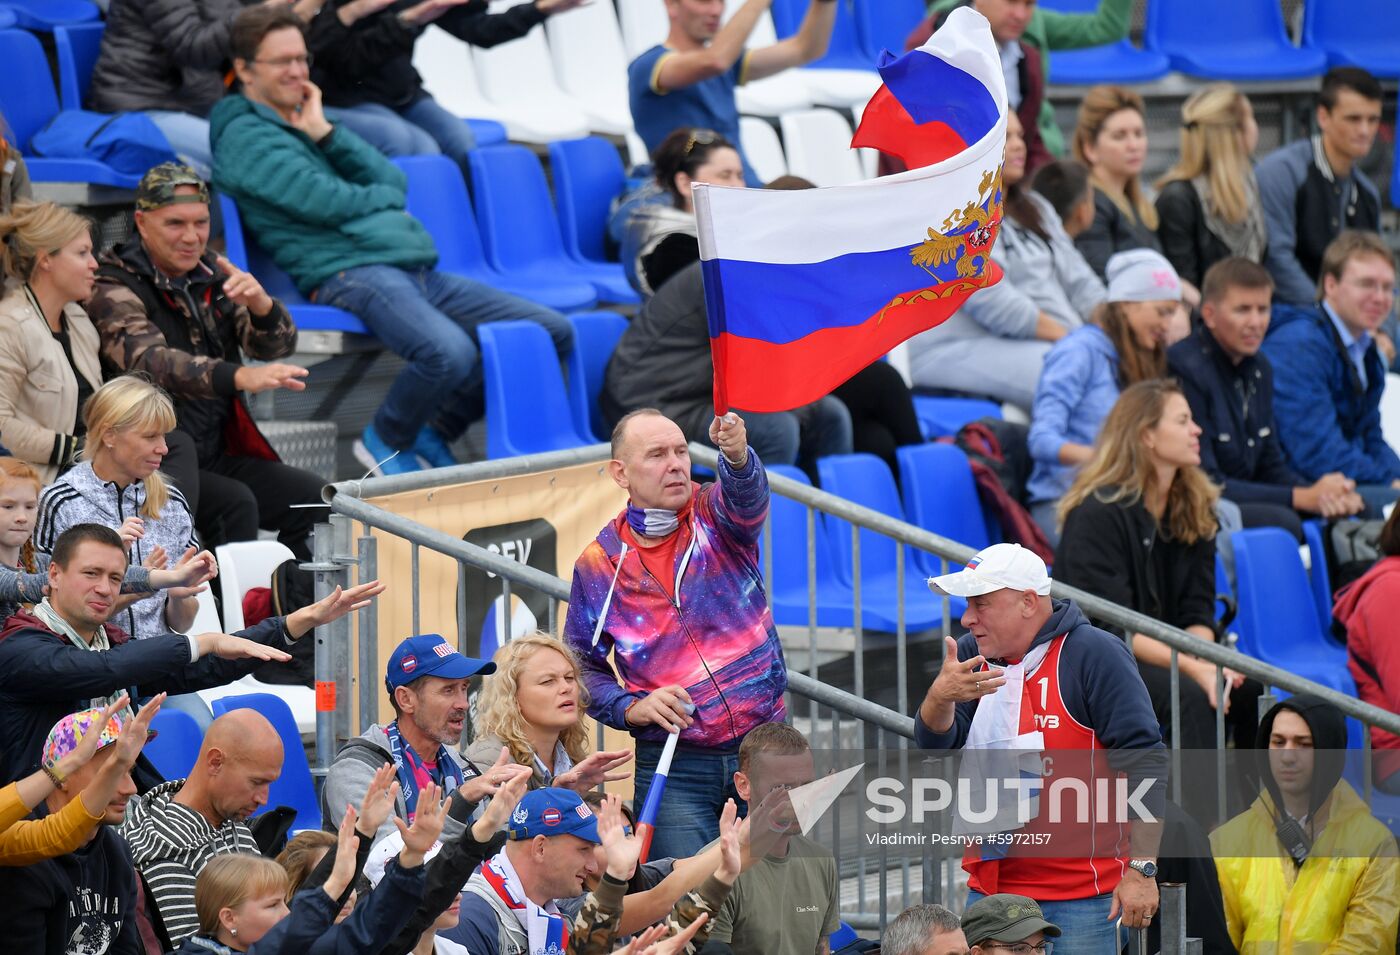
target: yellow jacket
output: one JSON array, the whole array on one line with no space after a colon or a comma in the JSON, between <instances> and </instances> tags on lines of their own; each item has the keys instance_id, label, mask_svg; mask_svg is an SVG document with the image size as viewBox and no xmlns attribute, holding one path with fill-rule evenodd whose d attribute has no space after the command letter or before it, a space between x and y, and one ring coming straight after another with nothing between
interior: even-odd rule
<instances>
[{"instance_id":1,"label":"yellow jacket","mask_svg":"<svg viewBox=\"0 0 1400 955\"><path fill-rule=\"evenodd\" d=\"M0 866L24 866L72 852L86 843L103 816L92 817L83 804L81 798L74 798L59 811L40 820L26 820L29 810L19 798L17 785L13 783L0 788Z\"/></svg>"},{"instance_id":2,"label":"yellow jacket","mask_svg":"<svg viewBox=\"0 0 1400 955\"><path fill-rule=\"evenodd\" d=\"M1286 855L1274 831L1272 799L1264 792L1248 809L1216 830L1211 837L1230 935L1241 955L1312 955L1317 952L1339 955L1394 955L1400 908L1400 869L1395 838L1371 813L1348 783L1341 780L1319 814L1327 821L1301 869Z\"/></svg>"}]
</instances>

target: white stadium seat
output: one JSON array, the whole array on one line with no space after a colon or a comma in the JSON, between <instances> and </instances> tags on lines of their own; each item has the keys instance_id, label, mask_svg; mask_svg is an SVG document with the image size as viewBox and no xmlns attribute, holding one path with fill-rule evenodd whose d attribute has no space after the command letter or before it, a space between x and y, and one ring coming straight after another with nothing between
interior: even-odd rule
<instances>
[{"instance_id":1,"label":"white stadium seat","mask_svg":"<svg viewBox=\"0 0 1400 955\"><path fill-rule=\"evenodd\" d=\"M742 116L740 120L741 147L752 168L762 182L769 182L789 172L788 166L781 142L776 131L768 121L753 116Z\"/></svg>"},{"instance_id":2,"label":"white stadium seat","mask_svg":"<svg viewBox=\"0 0 1400 955\"><path fill-rule=\"evenodd\" d=\"M549 17L545 24L549 48L560 84L585 110L589 124L595 132L621 136L632 129L627 83L627 58L615 9L607 0L596 0L563 14Z\"/></svg>"},{"instance_id":3,"label":"white stadium seat","mask_svg":"<svg viewBox=\"0 0 1400 955\"><path fill-rule=\"evenodd\" d=\"M834 186L860 181L865 178L858 155L848 147L852 133L849 123L841 114L832 109L819 108L785 114L780 119L789 172L810 180L818 186Z\"/></svg>"}]
</instances>

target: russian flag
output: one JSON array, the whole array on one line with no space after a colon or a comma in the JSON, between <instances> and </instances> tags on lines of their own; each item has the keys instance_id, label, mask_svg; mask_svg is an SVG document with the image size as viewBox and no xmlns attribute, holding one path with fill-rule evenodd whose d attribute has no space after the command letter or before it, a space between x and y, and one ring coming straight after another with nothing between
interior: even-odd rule
<instances>
[{"instance_id":1,"label":"russian flag","mask_svg":"<svg viewBox=\"0 0 1400 955\"><path fill-rule=\"evenodd\" d=\"M820 398L904 340L945 320L975 291L998 281L1002 273L989 257L1002 217L1001 171L1005 134L1006 95L1000 61L986 19L969 8L958 8L922 48L899 57L884 53L880 70L884 83L867 108L852 145L875 147L903 157L913 169L905 173L846 186L800 191L772 191L696 185L694 191L714 369L714 403L719 415L733 407L756 412L786 411Z\"/></svg>"}]
</instances>

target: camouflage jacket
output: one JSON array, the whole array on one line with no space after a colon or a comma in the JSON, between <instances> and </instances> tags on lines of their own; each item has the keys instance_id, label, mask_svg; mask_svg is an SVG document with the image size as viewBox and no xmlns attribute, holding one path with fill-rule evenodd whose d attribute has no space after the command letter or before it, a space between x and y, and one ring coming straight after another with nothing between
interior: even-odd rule
<instances>
[{"instance_id":1,"label":"camouflage jacket","mask_svg":"<svg viewBox=\"0 0 1400 955\"><path fill-rule=\"evenodd\" d=\"M626 884L604 876L597 889L588 895L570 931L568 955L608 955L617 948ZM689 891L678 900L666 919L669 937L685 929L704 913L709 915L709 921L699 929L684 951L688 955L696 955L708 939L710 928L731 889L712 875L699 887Z\"/></svg>"}]
</instances>

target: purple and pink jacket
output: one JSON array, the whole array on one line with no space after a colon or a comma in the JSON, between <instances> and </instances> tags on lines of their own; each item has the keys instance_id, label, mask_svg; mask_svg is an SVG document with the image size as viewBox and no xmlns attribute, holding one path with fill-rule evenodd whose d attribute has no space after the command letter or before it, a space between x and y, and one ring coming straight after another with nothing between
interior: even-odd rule
<instances>
[{"instance_id":1,"label":"purple and pink jacket","mask_svg":"<svg viewBox=\"0 0 1400 955\"><path fill-rule=\"evenodd\" d=\"M764 469L750 448L748 466L736 473L721 457L720 480L696 491L687 521L676 533L686 535L676 549L675 602L619 534L626 511L607 524L575 563L564 637L580 658L591 716L612 727L630 730L638 740L663 740L667 733L657 725L634 729L624 722L626 708L660 686L684 685L696 707L693 723L680 734L683 745L717 748L735 746L755 725L785 719L786 666L762 582L758 543L768 509L769 491ZM617 675L607 657L613 652Z\"/></svg>"}]
</instances>

